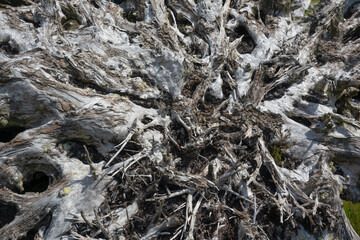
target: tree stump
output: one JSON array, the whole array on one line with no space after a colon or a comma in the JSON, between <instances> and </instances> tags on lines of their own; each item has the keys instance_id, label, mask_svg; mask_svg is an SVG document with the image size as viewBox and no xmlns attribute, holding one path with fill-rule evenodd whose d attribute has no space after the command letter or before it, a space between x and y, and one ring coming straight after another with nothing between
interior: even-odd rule
<instances>
[{"instance_id":1,"label":"tree stump","mask_svg":"<svg viewBox=\"0 0 360 240\"><path fill-rule=\"evenodd\" d=\"M161 1L95 0L0 0L0 239L360 239L344 213L342 200L360 202L360 132L359 1L341 0L304 1L176 0Z\"/></svg>"}]
</instances>

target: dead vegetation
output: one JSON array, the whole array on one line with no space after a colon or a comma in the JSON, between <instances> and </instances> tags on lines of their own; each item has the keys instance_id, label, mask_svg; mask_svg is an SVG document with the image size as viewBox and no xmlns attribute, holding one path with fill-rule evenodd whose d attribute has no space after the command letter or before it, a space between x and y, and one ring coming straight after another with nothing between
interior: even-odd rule
<instances>
[{"instance_id":1,"label":"dead vegetation","mask_svg":"<svg viewBox=\"0 0 360 240\"><path fill-rule=\"evenodd\" d=\"M63 0L57 1L0 1L0 18L4 23L0 30L0 206L0 239L319 239L358 239L342 208L342 199L359 201L358 180L359 150L359 60L353 49L358 46L359 19L355 10L356 1L345 1L342 7L330 0L308 6L302 1L151 1Z\"/></svg>"}]
</instances>

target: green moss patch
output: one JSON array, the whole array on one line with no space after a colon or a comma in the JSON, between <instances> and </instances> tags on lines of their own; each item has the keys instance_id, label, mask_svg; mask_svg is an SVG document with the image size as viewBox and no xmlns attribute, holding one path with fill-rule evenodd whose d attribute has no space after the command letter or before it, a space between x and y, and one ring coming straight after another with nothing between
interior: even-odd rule
<instances>
[{"instance_id":1,"label":"green moss patch","mask_svg":"<svg viewBox=\"0 0 360 240\"><path fill-rule=\"evenodd\" d=\"M343 200L344 207L343 205L343 207L347 217L349 219L352 226L359 236L360 234L360 203L357 203L355 204L350 201L347 201Z\"/></svg>"}]
</instances>

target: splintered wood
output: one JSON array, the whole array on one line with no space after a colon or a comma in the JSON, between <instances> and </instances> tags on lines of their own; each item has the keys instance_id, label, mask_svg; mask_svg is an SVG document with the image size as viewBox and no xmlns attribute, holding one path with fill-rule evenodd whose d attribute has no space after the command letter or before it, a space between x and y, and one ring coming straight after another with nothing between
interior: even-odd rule
<instances>
[{"instance_id":1,"label":"splintered wood","mask_svg":"<svg viewBox=\"0 0 360 240\"><path fill-rule=\"evenodd\" d=\"M150 239L360 239L342 209L343 200L360 202L360 132L359 1L337 0L318 1L234 0L158 0L89 0L32 0L0 1L0 239L109 239L113 240Z\"/></svg>"}]
</instances>

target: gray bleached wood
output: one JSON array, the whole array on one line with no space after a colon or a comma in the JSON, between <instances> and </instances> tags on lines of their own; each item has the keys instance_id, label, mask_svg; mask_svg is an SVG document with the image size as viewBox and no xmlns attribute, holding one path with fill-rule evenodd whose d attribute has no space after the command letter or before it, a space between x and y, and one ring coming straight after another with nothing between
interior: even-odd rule
<instances>
[{"instance_id":1,"label":"gray bleached wood","mask_svg":"<svg viewBox=\"0 0 360 240\"><path fill-rule=\"evenodd\" d=\"M27 235L47 239L149 239L153 238L192 239L332 239L359 239L342 210L342 199L358 202L360 198L359 184L360 168L359 26L358 1L325 0L315 4L309 0L283 1L230 1L190 0L168 1L66 0L0 1L0 185L0 208L8 211L1 212L0 239L20 239ZM16 207L15 219L10 213Z\"/></svg>"}]
</instances>

